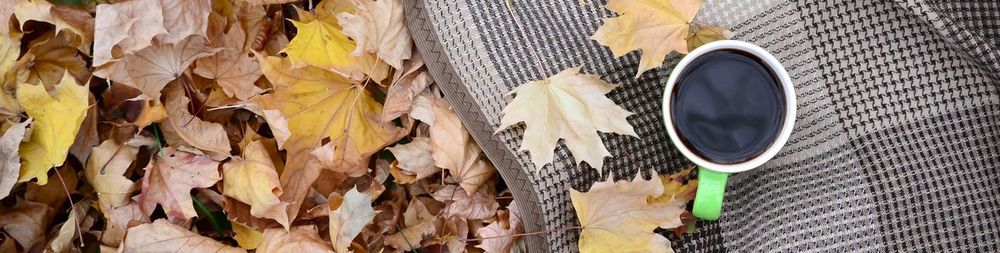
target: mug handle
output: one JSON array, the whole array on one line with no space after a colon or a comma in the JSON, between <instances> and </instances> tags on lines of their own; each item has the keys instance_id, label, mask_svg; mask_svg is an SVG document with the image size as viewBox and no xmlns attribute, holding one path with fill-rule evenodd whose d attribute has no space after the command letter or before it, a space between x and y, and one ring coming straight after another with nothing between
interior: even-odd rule
<instances>
[{"instance_id":1,"label":"mug handle","mask_svg":"<svg viewBox=\"0 0 1000 253\"><path fill-rule=\"evenodd\" d=\"M720 216L728 175L728 173L719 172L699 166L698 169L698 184L692 212L694 216L704 220L717 220Z\"/></svg>"}]
</instances>

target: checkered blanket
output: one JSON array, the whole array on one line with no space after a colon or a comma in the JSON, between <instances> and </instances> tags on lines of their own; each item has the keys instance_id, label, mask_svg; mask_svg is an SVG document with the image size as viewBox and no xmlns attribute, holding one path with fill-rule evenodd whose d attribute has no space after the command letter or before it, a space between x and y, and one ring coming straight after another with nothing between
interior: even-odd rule
<instances>
[{"instance_id":1,"label":"checkered blanket","mask_svg":"<svg viewBox=\"0 0 1000 253\"><path fill-rule=\"evenodd\" d=\"M730 176L722 217L716 222L698 222L696 233L670 239L677 251L932 251L947 250L989 252L1000 251L1000 13L1000 2L985 0L881 0L833 1L821 0L707 0L696 21L721 25L733 31L733 39L748 41L769 50L785 65L795 85L798 101L795 129L788 143L775 159L759 169ZM608 50L589 38L606 17L613 16L600 0L510 0L516 16L509 13L502 0L407 0L406 21L434 78L516 197L529 232L577 225L567 187L586 191L596 180L632 178L636 171L670 173L690 164L671 145L662 122L661 101L664 83L679 57L670 56L661 67L634 78L640 54L634 53L615 59ZM540 79L529 49L534 47L551 72L582 65L585 71L622 86L608 96L635 115L628 118L641 138L601 134L613 157L605 160L605 176L590 168L576 166L564 146L556 149L556 161L537 172L525 152L518 152L523 127L493 134L499 125L501 111L510 98L503 95L513 88L528 81ZM570 230L525 238L523 247L529 251L576 252L577 232ZM524 42L513 20L520 20L531 47Z\"/></svg>"}]
</instances>

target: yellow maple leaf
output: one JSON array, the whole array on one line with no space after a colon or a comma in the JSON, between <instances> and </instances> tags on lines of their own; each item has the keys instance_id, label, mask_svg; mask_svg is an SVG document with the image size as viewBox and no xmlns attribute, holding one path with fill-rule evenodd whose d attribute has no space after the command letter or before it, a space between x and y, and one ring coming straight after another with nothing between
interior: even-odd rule
<instances>
[{"instance_id":1,"label":"yellow maple leaf","mask_svg":"<svg viewBox=\"0 0 1000 253\"><path fill-rule=\"evenodd\" d=\"M290 62L296 67L311 66L339 73L356 80L362 80L366 74L373 80L378 82L386 78L388 70L388 65L378 60L371 54L366 53L359 56L351 55L357 44L346 35L333 17L316 17L306 13L302 21L291 21L298 31L296 35L282 51L287 54Z\"/></svg>"},{"instance_id":2,"label":"yellow maple leaf","mask_svg":"<svg viewBox=\"0 0 1000 253\"><path fill-rule=\"evenodd\" d=\"M274 86L274 92L263 96L258 100L264 109L277 109L287 118L290 135L284 146L292 153L316 149L324 138L329 138L333 147L332 158L321 162L334 165L331 169L352 174L365 173L370 155L401 137L399 129L392 122L382 123L380 115L382 107L362 86L337 74L314 67L293 68L290 60L274 57L258 58L264 74Z\"/></svg>"},{"instance_id":3,"label":"yellow maple leaf","mask_svg":"<svg viewBox=\"0 0 1000 253\"><path fill-rule=\"evenodd\" d=\"M660 177L654 174L650 180L642 180L640 173L631 181L615 181L611 180L595 183L588 192L579 192L570 188L570 197L582 228L579 240L579 249L581 253L602 252L673 252L667 239L653 231L657 228L672 228L682 225L680 215L684 210L683 206L672 205L650 201L653 197L660 196L664 190Z\"/></svg>"},{"instance_id":4,"label":"yellow maple leaf","mask_svg":"<svg viewBox=\"0 0 1000 253\"><path fill-rule=\"evenodd\" d=\"M223 165L223 194L250 205L250 213L257 217L273 219L287 229L290 223L286 209L288 204L280 201L278 197L283 194L276 169L263 144L259 141L255 141L248 144L244 149L242 158L237 157Z\"/></svg>"},{"instance_id":5,"label":"yellow maple leaf","mask_svg":"<svg viewBox=\"0 0 1000 253\"><path fill-rule=\"evenodd\" d=\"M553 152L560 139L564 139L566 146L576 159L587 163L600 172L603 165L603 158L610 155L597 132L611 132L638 137L633 128L627 121L626 117L632 114L619 106L604 95L619 86L605 82L595 75L579 74L580 67L567 69L545 80L533 81L523 84L509 93L518 95L504 108L499 131L521 122L525 122L524 136L519 150L527 150L537 170L552 162Z\"/></svg>"},{"instance_id":6,"label":"yellow maple leaf","mask_svg":"<svg viewBox=\"0 0 1000 253\"><path fill-rule=\"evenodd\" d=\"M34 118L30 140L20 145L22 165L18 182L24 182L38 177L38 184L44 186L47 182L49 169L62 165L85 117L88 106L89 90L88 85L79 86L70 74L66 73L59 84L54 87L53 96L48 93L43 85L33 85L21 82L17 87L17 101L28 115Z\"/></svg>"},{"instance_id":7,"label":"yellow maple leaf","mask_svg":"<svg viewBox=\"0 0 1000 253\"><path fill-rule=\"evenodd\" d=\"M647 70L660 66L667 55L673 51L684 54L688 52L687 40L693 20L704 1L700 0L610 0L605 7L620 16L605 19L604 24L593 34L592 39L610 48L615 57L619 57L634 50L639 50L643 53L636 76Z\"/></svg>"}]
</instances>

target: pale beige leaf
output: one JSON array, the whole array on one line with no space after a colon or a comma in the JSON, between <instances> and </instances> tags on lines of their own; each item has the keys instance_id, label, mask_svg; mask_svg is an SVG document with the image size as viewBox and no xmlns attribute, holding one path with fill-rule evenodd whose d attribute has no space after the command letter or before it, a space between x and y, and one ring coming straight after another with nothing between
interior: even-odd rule
<instances>
[{"instance_id":1,"label":"pale beige leaf","mask_svg":"<svg viewBox=\"0 0 1000 253\"><path fill-rule=\"evenodd\" d=\"M467 194L465 190L452 185L448 185L432 194L433 198L446 204L445 208L441 210L442 214L446 217L454 216L472 220L480 220L489 218L494 216L499 206L491 187L482 187L474 194Z\"/></svg>"},{"instance_id":2,"label":"pale beige leaf","mask_svg":"<svg viewBox=\"0 0 1000 253\"><path fill-rule=\"evenodd\" d=\"M138 148L127 145L122 146L118 145L109 139L94 148L86 163L85 172L85 176L96 192L100 209L108 217L112 208L120 207L129 203L134 184L135 183L123 175L136 158L138 152Z\"/></svg>"},{"instance_id":3,"label":"pale beige leaf","mask_svg":"<svg viewBox=\"0 0 1000 253\"><path fill-rule=\"evenodd\" d=\"M161 219L149 224L143 224L130 228L120 249L123 252L134 252L138 253L145 252L187 252L194 253L247 252L244 250L223 244L213 239L188 230L182 227L173 224L165 220Z\"/></svg>"},{"instance_id":4,"label":"pale beige leaf","mask_svg":"<svg viewBox=\"0 0 1000 253\"><path fill-rule=\"evenodd\" d=\"M451 175L467 193L474 193L496 173L495 167L480 158L481 149L472 139L470 134L463 126L456 113L451 110L444 102L439 99L433 103L434 121L429 131L433 157L436 166L448 170Z\"/></svg>"},{"instance_id":5,"label":"pale beige leaf","mask_svg":"<svg viewBox=\"0 0 1000 253\"><path fill-rule=\"evenodd\" d=\"M183 75L188 67L199 58L209 56L222 49L209 49L205 48L206 38L192 35L183 40L176 43L170 43L163 41L164 36L156 36L152 45L125 57L123 62L118 64L125 64L124 69L132 81L124 83L138 89L151 98L159 98L162 90L168 83Z\"/></svg>"},{"instance_id":6,"label":"pale beige leaf","mask_svg":"<svg viewBox=\"0 0 1000 253\"><path fill-rule=\"evenodd\" d=\"M319 253L334 252L329 242L319 237L317 229L314 225L307 225L294 227L287 231L283 229L276 229L274 228L265 230L263 237L263 241L258 245L256 252L267 253Z\"/></svg>"},{"instance_id":7,"label":"pale beige leaf","mask_svg":"<svg viewBox=\"0 0 1000 253\"><path fill-rule=\"evenodd\" d=\"M158 0L162 6L163 25L166 29L168 35L164 39L164 43L180 43L190 36L196 36L205 37L208 24L208 17L212 7L211 0L185 0L181 1L175 0Z\"/></svg>"},{"instance_id":8,"label":"pale beige leaf","mask_svg":"<svg viewBox=\"0 0 1000 253\"><path fill-rule=\"evenodd\" d=\"M386 99L384 103L383 110L382 121L386 122L396 118L410 111L413 106L414 100L421 92L427 89L433 81L425 68L420 54L414 53L411 59L405 61L400 75L392 85L388 89L386 93Z\"/></svg>"},{"instance_id":9,"label":"pale beige leaf","mask_svg":"<svg viewBox=\"0 0 1000 253\"><path fill-rule=\"evenodd\" d=\"M227 134L223 126L217 123L209 122L202 120L189 112L188 107L190 100L184 93L181 87L177 86L173 86L167 89L165 105L168 114L166 128L170 131L176 132L178 136L191 146L208 152L215 157L220 156L224 157L230 154L231 148Z\"/></svg>"},{"instance_id":10,"label":"pale beige leaf","mask_svg":"<svg viewBox=\"0 0 1000 253\"><path fill-rule=\"evenodd\" d=\"M203 58L198 60L194 73L204 77L214 79L224 91L227 96L234 97L244 101L265 91L257 86L253 83L263 75L259 66L255 59L251 57L239 50L231 48L226 48L221 51L209 57Z\"/></svg>"},{"instance_id":11,"label":"pale beige leaf","mask_svg":"<svg viewBox=\"0 0 1000 253\"><path fill-rule=\"evenodd\" d=\"M341 253L351 252L349 248L353 240L367 224L371 223L375 215L375 211L371 204L371 196L358 192L356 188L353 188L342 197L331 194L329 201L329 230L331 241L336 252Z\"/></svg>"},{"instance_id":12,"label":"pale beige leaf","mask_svg":"<svg viewBox=\"0 0 1000 253\"><path fill-rule=\"evenodd\" d=\"M355 13L344 12L337 15L338 22L343 28L343 33L353 39L357 44L352 54L356 56L361 56L365 53L374 53L382 60L397 69L402 69L403 60L409 59L411 55L412 40L403 21L403 11L402 0L350 0L356 9Z\"/></svg>"},{"instance_id":13,"label":"pale beige leaf","mask_svg":"<svg viewBox=\"0 0 1000 253\"><path fill-rule=\"evenodd\" d=\"M36 243L42 240L49 221L47 217L47 213L52 212L52 209L46 205L41 203L22 200L13 207L4 209L0 209L0 227L12 238L16 241L24 248L29 248Z\"/></svg>"},{"instance_id":14,"label":"pale beige leaf","mask_svg":"<svg viewBox=\"0 0 1000 253\"><path fill-rule=\"evenodd\" d=\"M72 245L77 236L87 231L79 231L77 230L79 224L83 230L89 229L89 226L81 225L78 223L83 223L83 219L90 207L89 201L85 201L75 204L74 204L66 221L62 224L55 237L49 242L48 249L52 252L66 252L73 248Z\"/></svg>"},{"instance_id":15,"label":"pale beige leaf","mask_svg":"<svg viewBox=\"0 0 1000 253\"><path fill-rule=\"evenodd\" d=\"M236 157L231 161L223 165L223 194L250 205L250 213L256 217L273 219L287 229L290 222L286 211L288 204L280 201L278 197L283 193L281 188L278 175L273 162L261 141L254 141L247 145L243 152L243 158Z\"/></svg>"},{"instance_id":16,"label":"pale beige leaf","mask_svg":"<svg viewBox=\"0 0 1000 253\"><path fill-rule=\"evenodd\" d=\"M186 220L197 215L192 203L190 192L192 188L204 188L212 186L221 179L218 171L219 163L203 156L177 150L172 147L167 147L157 154L146 168L142 183L142 191L138 196L138 200L145 215L151 215L157 203L161 205L168 218L175 220Z\"/></svg>"},{"instance_id":17,"label":"pale beige leaf","mask_svg":"<svg viewBox=\"0 0 1000 253\"><path fill-rule=\"evenodd\" d=\"M601 80L599 76L579 73L580 67L566 69L548 79L528 82L512 90L509 94L516 94L513 100L505 107L498 132L523 121L526 125L520 149L528 152L537 172L553 161L553 151L557 146L559 139L563 139L566 146L578 163L585 162L602 173L604 157L611 156L597 132L609 132L638 137L626 118L632 114L611 101L605 95L618 86Z\"/></svg>"},{"instance_id":18,"label":"pale beige leaf","mask_svg":"<svg viewBox=\"0 0 1000 253\"><path fill-rule=\"evenodd\" d=\"M117 247L121 244L125 237L130 224L150 223L149 217L144 214L137 202L133 201L123 206L111 209L105 216L107 222L104 230L100 237L102 243L110 246Z\"/></svg>"},{"instance_id":19,"label":"pale beige leaf","mask_svg":"<svg viewBox=\"0 0 1000 253\"><path fill-rule=\"evenodd\" d=\"M7 129L0 138L0 199L6 198L19 178L20 163L20 157L18 152L19 146L26 134L26 126L32 122L30 118L24 122L14 124Z\"/></svg>"},{"instance_id":20,"label":"pale beige leaf","mask_svg":"<svg viewBox=\"0 0 1000 253\"><path fill-rule=\"evenodd\" d=\"M393 147L387 148L395 157L398 162L396 166L406 175L413 177L411 182L425 178L435 174L441 170L435 166L433 156L431 150L430 139L425 137L415 137L410 143L404 144L398 144Z\"/></svg>"},{"instance_id":21,"label":"pale beige leaf","mask_svg":"<svg viewBox=\"0 0 1000 253\"><path fill-rule=\"evenodd\" d=\"M514 235L523 232L520 215L516 200L507 207L510 214L509 218L504 225L501 221L495 221L484 227L480 228L476 232L479 238L490 238L488 239L483 239L481 243L475 246L489 253L502 253L511 252L513 244L522 237Z\"/></svg>"},{"instance_id":22,"label":"pale beige leaf","mask_svg":"<svg viewBox=\"0 0 1000 253\"><path fill-rule=\"evenodd\" d=\"M672 252L669 240L653 231L658 227L668 229L683 225L679 216L684 210L684 205L672 205L665 203L653 202L652 199L661 195L664 190L659 176L654 174L650 180L643 180L638 172L633 181L621 181L615 182L611 180L595 183L585 194L570 188L570 196L582 228L579 241L580 251L584 253L599 252Z\"/></svg>"},{"instance_id":23,"label":"pale beige leaf","mask_svg":"<svg viewBox=\"0 0 1000 253\"><path fill-rule=\"evenodd\" d=\"M163 25L162 6L159 1L152 0L122 1L112 4L101 4L96 7L93 66L102 66L116 58L138 51L151 45L153 38L157 35L167 32ZM115 49L119 52L119 56L114 56Z\"/></svg>"},{"instance_id":24,"label":"pale beige leaf","mask_svg":"<svg viewBox=\"0 0 1000 253\"><path fill-rule=\"evenodd\" d=\"M414 250L420 247L422 242L427 236L432 234L437 231L435 224L436 218L418 198L415 197L411 199L406 211L404 213L405 228L396 233L385 237L385 244L401 250Z\"/></svg>"}]
</instances>

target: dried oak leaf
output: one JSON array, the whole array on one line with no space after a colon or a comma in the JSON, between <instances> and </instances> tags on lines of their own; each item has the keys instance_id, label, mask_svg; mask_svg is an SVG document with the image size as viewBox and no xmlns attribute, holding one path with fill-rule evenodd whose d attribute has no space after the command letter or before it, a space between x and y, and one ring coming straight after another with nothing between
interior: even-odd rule
<instances>
[{"instance_id":1,"label":"dried oak leaf","mask_svg":"<svg viewBox=\"0 0 1000 253\"><path fill-rule=\"evenodd\" d=\"M54 96L50 95L43 85L33 85L21 82L17 87L17 99L20 105L34 120L31 127L32 131L29 141L21 144L20 153L22 163L18 182L25 182L37 177L39 185L46 185L48 178L47 172L51 169L62 165L85 117L88 106L89 92L88 85L78 86L72 76L67 73L63 76L62 80L53 90Z\"/></svg>"},{"instance_id":2,"label":"dried oak leaf","mask_svg":"<svg viewBox=\"0 0 1000 253\"><path fill-rule=\"evenodd\" d=\"M155 208L157 203L161 205L168 218L175 220L186 220L197 215L192 203L190 192L193 188L204 188L213 186L216 182L222 179L218 171L219 163L203 156L177 150L172 147L167 147L154 157L146 168L142 183L141 192L137 197L141 208L146 215L151 215Z\"/></svg>"},{"instance_id":3,"label":"dried oak leaf","mask_svg":"<svg viewBox=\"0 0 1000 253\"><path fill-rule=\"evenodd\" d=\"M597 132L610 132L638 137L626 118L632 114L608 99L605 95L618 86L604 81L595 75L579 74L580 66L564 70L548 79L528 82L512 90L509 94L517 95L503 110L503 114L498 132L521 122L525 123L524 134L520 149L528 151L537 172L553 161L553 151L557 147L559 139L563 139L566 146L578 163L585 162L602 173L604 157L611 156Z\"/></svg>"},{"instance_id":4,"label":"dried oak leaf","mask_svg":"<svg viewBox=\"0 0 1000 253\"><path fill-rule=\"evenodd\" d=\"M288 203L280 202L279 197L283 192L280 186L279 178L273 162L263 144L259 141L255 141L248 144L243 151L243 157L234 157L232 161L223 164L223 194L250 205L250 213L256 217L273 219L286 228L289 228L290 221L287 212Z\"/></svg>"},{"instance_id":5,"label":"dried oak leaf","mask_svg":"<svg viewBox=\"0 0 1000 253\"><path fill-rule=\"evenodd\" d=\"M357 44L352 53L355 56L362 56L368 53L374 53L380 59L397 69L403 69L403 60L409 59L411 55L412 40L403 20L404 16L402 2L401 0L350 0L356 10L354 13L348 12L342 12L337 15L337 20L343 28L343 33L352 38Z\"/></svg>"},{"instance_id":6,"label":"dried oak leaf","mask_svg":"<svg viewBox=\"0 0 1000 253\"><path fill-rule=\"evenodd\" d=\"M32 122L30 118L24 122L10 125L0 138L0 199L6 198L17 181L21 165L18 150L20 144L26 134L26 126Z\"/></svg>"},{"instance_id":7,"label":"dried oak leaf","mask_svg":"<svg viewBox=\"0 0 1000 253\"><path fill-rule=\"evenodd\" d=\"M144 224L129 228L126 236L119 252L190 252L194 253L245 252L247 251L221 243L211 238L203 236L162 219L149 224Z\"/></svg>"},{"instance_id":8,"label":"dried oak leaf","mask_svg":"<svg viewBox=\"0 0 1000 253\"><path fill-rule=\"evenodd\" d=\"M367 224L371 223L375 215L375 211L371 204L371 196L358 192L356 188L353 188L341 197L335 193L330 195L328 204L329 206L329 230L331 241L336 252L343 253L351 252L349 248L352 242Z\"/></svg>"},{"instance_id":9,"label":"dried oak leaf","mask_svg":"<svg viewBox=\"0 0 1000 253\"><path fill-rule=\"evenodd\" d=\"M660 177L654 174L651 180L643 180L638 172L633 181L621 181L615 182L611 180L595 183L588 192L579 192L570 188L570 196L582 228L579 240L579 248L582 253L601 252L673 252L667 239L654 231L657 227L668 229L683 225L679 217L685 207L651 201L651 199L660 196L664 190Z\"/></svg>"},{"instance_id":10,"label":"dried oak leaf","mask_svg":"<svg viewBox=\"0 0 1000 253\"><path fill-rule=\"evenodd\" d=\"M687 39L693 19L705 0L610 0L605 7L620 16L605 19L603 25L590 37L603 45L608 46L616 58L638 49L643 53L636 76L650 69L660 66L667 55L674 51L684 54L688 53Z\"/></svg>"}]
</instances>

